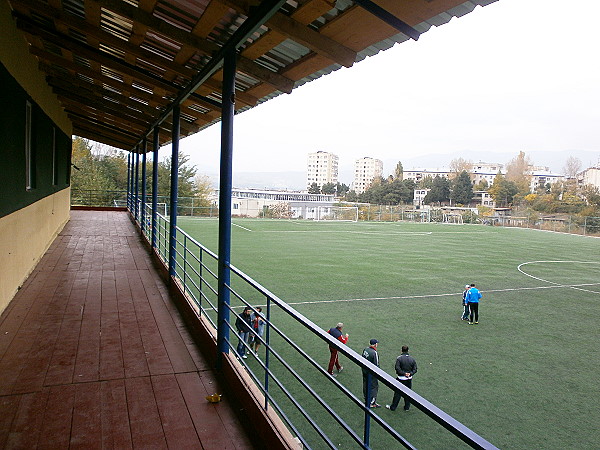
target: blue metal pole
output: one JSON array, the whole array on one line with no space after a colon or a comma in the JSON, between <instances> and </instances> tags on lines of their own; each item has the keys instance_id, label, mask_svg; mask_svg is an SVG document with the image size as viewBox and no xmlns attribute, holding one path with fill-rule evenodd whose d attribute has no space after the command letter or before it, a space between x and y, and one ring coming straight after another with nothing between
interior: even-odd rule
<instances>
[{"instance_id":1,"label":"blue metal pole","mask_svg":"<svg viewBox=\"0 0 600 450\"><path fill-rule=\"evenodd\" d=\"M131 181L131 152L128 153L127 164L127 186L126 203L127 209L131 210L130 209L130 201Z\"/></svg>"},{"instance_id":2,"label":"blue metal pole","mask_svg":"<svg viewBox=\"0 0 600 450\"><path fill-rule=\"evenodd\" d=\"M236 53L233 49L225 53L223 69L222 116L220 175L219 210L218 280L218 312L217 335L217 368L221 369L223 362L223 353L229 353L228 341L229 337L229 316L230 292L228 288L230 281L231 220L232 168L233 134L233 123L235 108L235 89Z\"/></svg>"},{"instance_id":3,"label":"blue metal pole","mask_svg":"<svg viewBox=\"0 0 600 450\"><path fill-rule=\"evenodd\" d=\"M173 278L176 274L176 236L177 204L178 190L179 148L180 126L180 105L173 108L172 123L172 145L171 168L170 199L170 216L169 249L169 273Z\"/></svg>"},{"instance_id":4,"label":"blue metal pole","mask_svg":"<svg viewBox=\"0 0 600 450\"><path fill-rule=\"evenodd\" d=\"M134 214L136 221L139 220L139 163L140 165L139 156L139 147L140 146L136 147L135 162L135 178L134 182L135 186L135 201L134 208L135 214Z\"/></svg>"},{"instance_id":5,"label":"blue metal pole","mask_svg":"<svg viewBox=\"0 0 600 450\"><path fill-rule=\"evenodd\" d=\"M151 244L152 248L156 248L157 228L157 217L158 183L158 163L159 139L159 128L158 126L154 128L153 141L153 157L152 190L152 225Z\"/></svg>"},{"instance_id":6,"label":"blue metal pole","mask_svg":"<svg viewBox=\"0 0 600 450\"><path fill-rule=\"evenodd\" d=\"M365 405L367 409L365 413L364 432L364 445L368 448L370 444L370 416L369 411L371 400L371 393L370 395L371 389L372 375L369 371L367 374L367 383Z\"/></svg>"},{"instance_id":7,"label":"blue metal pole","mask_svg":"<svg viewBox=\"0 0 600 450\"><path fill-rule=\"evenodd\" d=\"M147 184L146 182L147 162L146 144L147 142L145 137L142 142L142 179L141 209L140 213L141 219L140 218L142 235L143 235L146 228L146 206Z\"/></svg>"}]
</instances>

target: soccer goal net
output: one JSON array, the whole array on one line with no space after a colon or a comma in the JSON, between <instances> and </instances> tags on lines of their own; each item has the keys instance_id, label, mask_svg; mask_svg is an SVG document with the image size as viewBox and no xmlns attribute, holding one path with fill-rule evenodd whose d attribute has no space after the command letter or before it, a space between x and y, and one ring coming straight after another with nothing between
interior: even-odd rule
<instances>
[{"instance_id":1,"label":"soccer goal net","mask_svg":"<svg viewBox=\"0 0 600 450\"><path fill-rule=\"evenodd\" d=\"M319 206L316 215L315 220L324 221L347 221L358 222L358 206Z\"/></svg>"},{"instance_id":2,"label":"soccer goal net","mask_svg":"<svg viewBox=\"0 0 600 450\"><path fill-rule=\"evenodd\" d=\"M461 214L444 214L443 217L443 223L462 224L463 224L463 218Z\"/></svg>"}]
</instances>

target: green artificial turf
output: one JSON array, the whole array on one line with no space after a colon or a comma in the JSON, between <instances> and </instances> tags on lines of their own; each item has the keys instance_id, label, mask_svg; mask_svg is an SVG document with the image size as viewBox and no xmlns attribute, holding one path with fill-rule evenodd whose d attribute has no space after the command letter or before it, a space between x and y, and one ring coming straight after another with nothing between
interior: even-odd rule
<instances>
[{"instance_id":1,"label":"green artificial turf","mask_svg":"<svg viewBox=\"0 0 600 450\"><path fill-rule=\"evenodd\" d=\"M371 338L378 338L381 367L391 375L401 345L408 344L419 368L412 385L416 392L499 448L597 448L600 437L599 381L600 267L600 239L530 230L464 225L397 223L327 223L323 222L233 219L231 262L326 331L341 320L350 336L349 347L360 353ZM414 407L409 413L381 409L376 412L419 448L462 448L466 446ZM321 375L275 337L271 342L312 387L362 435L363 415ZM277 325L323 367L328 363L328 346L275 308L272 315ZM332 418L300 389L298 397L340 449L356 446L337 426ZM210 250L217 251L217 220L178 218L178 225ZM483 295L480 307L480 323L472 326L461 320L461 293L465 284L475 282ZM348 363L337 379L361 399L362 381L360 369ZM324 448L292 407L285 407L314 448ZM397 447L373 424L371 442L373 448ZM264 297L253 293L234 277L232 285L255 305L264 304ZM390 403L393 393L381 384L377 403ZM293 378L273 361L273 369L293 387ZM259 369L258 363L249 360L250 366ZM231 304L241 304L234 296Z\"/></svg>"}]
</instances>

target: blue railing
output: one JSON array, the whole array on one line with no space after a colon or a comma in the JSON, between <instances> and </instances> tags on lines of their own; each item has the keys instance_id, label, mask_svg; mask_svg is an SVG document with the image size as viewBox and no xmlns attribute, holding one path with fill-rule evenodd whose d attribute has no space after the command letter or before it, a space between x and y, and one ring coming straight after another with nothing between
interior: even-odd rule
<instances>
[{"instance_id":1,"label":"blue railing","mask_svg":"<svg viewBox=\"0 0 600 450\"><path fill-rule=\"evenodd\" d=\"M231 294L231 305L226 305L234 319L244 307L250 307L254 313L259 305L266 308L264 337L251 330L252 337L260 342L262 349L258 354L252 352L248 343L242 340L235 327L235 319L229 322L230 337L227 341L228 346L264 395L263 409L273 408L305 448L333 448L346 447L371 448L374 440L378 448L400 444L406 448L415 448L411 442L368 407L370 399L363 399L362 392L358 396L326 371L305 349L332 346L362 371L367 370L369 384L373 376L393 391L400 391L419 409L442 427L433 427L431 422L424 428L411 430L410 441L442 448L456 447L460 440L474 448L494 449L493 445L411 390L405 387L397 380L330 335L271 292L234 266L230 266L231 282L227 287ZM193 305L199 317L203 316L215 327L217 315L217 268L218 256L177 227L175 277L181 289ZM164 264L169 264L169 222L163 215L157 215L156 252ZM147 207L143 232L150 242L151 210ZM238 358L236 347L240 341L250 359Z\"/></svg>"}]
</instances>

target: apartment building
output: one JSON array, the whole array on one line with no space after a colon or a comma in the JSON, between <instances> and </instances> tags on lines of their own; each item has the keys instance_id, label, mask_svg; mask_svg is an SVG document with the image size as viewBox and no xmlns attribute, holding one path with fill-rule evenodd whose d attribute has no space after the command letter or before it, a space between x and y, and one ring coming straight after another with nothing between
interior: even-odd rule
<instances>
[{"instance_id":1,"label":"apartment building","mask_svg":"<svg viewBox=\"0 0 600 450\"><path fill-rule=\"evenodd\" d=\"M591 185L596 187L600 189L600 161L596 167L591 167L585 170L578 174L578 180L579 184L583 186L587 185Z\"/></svg>"},{"instance_id":2,"label":"apartment building","mask_svg":"<svg viewBox=\"0 0 600 450\"><path fill-rule=\"evenodd\" d=\"M319 151L308 154L307 171L307 190L314 182L320 187L327 183L338 184L338 156L332 153L322 151Z\"/></svg>"},{"instance_id":3,"label":"apartment building","mask_svg":"<svg viewBox=\"0 0 600 450\"><path fill-rule=\"evenodd\" d=\"M355 168L354 181L351 188L358 194L363 193L371 184L376 177L381 177L383 173L383 163L381 160L369 157L364 157L355 161Z\"/></svg>"},{"instance_id":4,"label":"apartment building","mask_svg":"<svg viewBox=\"0 0 600 450\"><path fill-rule=\"evenodd\" d=\"M404 170L403 175L403 180L412 180L416 183L427 177L435 178L437 176L444 178L448 178L449 174L448 169L413 169L411 170Z\"/></svg>"},{"instance_id":5,"label":"apartment building","mask_svg":"<svg viewBox=\"0 0 600 450\"><path fill-rule=\"evenodd\" d=\"M481 161L472 165L470 173L473 184L475 185L479 184L482 180L486 180L488 187L492 185L497 174L500 172L504 174L503 164L493 163L486 163Z\"/></svg>"}]
</instances>

